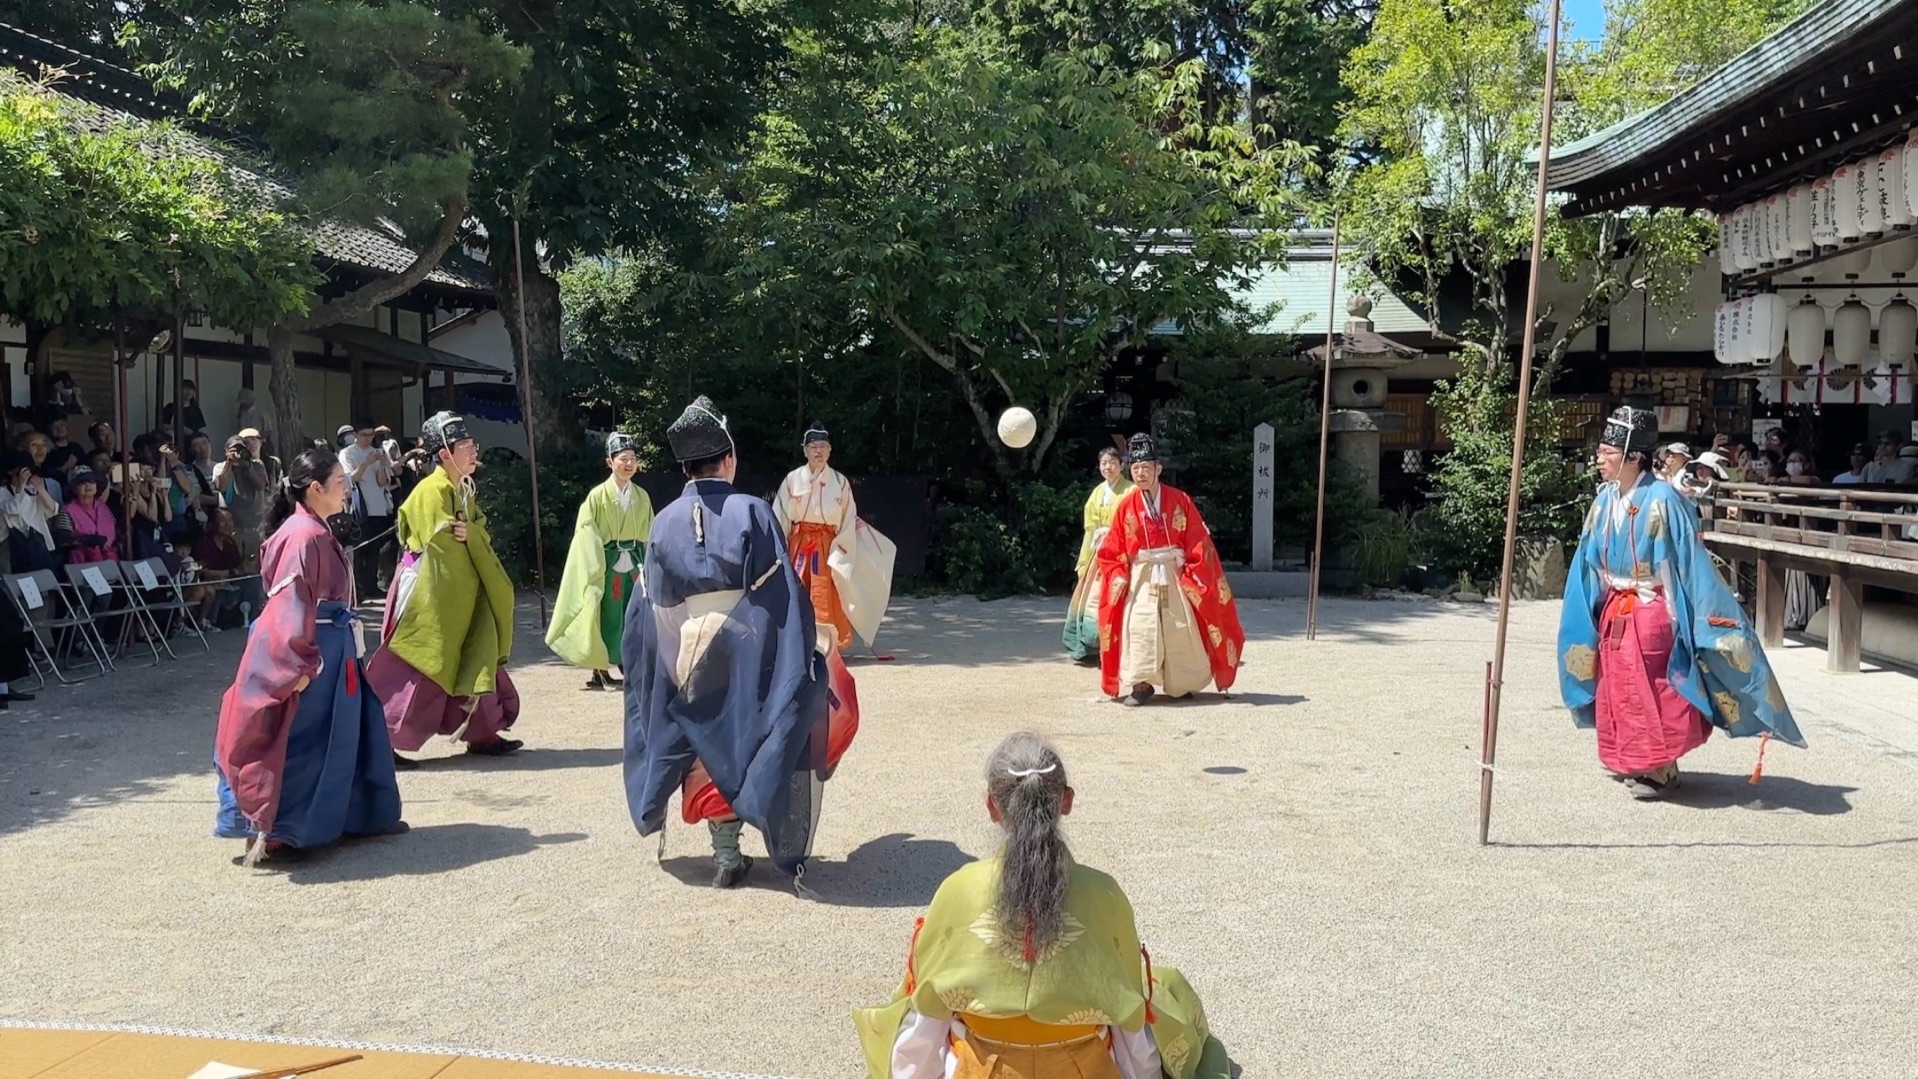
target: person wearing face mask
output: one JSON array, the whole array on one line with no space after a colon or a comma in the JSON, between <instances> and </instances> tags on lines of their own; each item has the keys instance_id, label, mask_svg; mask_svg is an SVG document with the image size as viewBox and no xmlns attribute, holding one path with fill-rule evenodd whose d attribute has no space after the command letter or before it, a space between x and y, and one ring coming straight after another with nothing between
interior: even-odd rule
<instances>
[{"instance_id":1,"label":"person wearing face mask","mask_svg":"<svg viewBox=\"0 0 1918 1079\"><path fill-rule=\"evenodd\" d=\"M1095 665L1099 662L1098 617L1104 579L1098 571L1096 554L1112 523L1118 501L1132 486L1118 450L1108 445L1099 452L1098 467L1102 480L1087 497L1083 512L1084 535L1076 566L1078 582L1071 599L1063 635L1063 644L1069 655L1078 662Z\"/></svg>"},{"instance_id":2,"label":"person wearing face mask","mask_svg":"<svg viewBox=\"0 0 1918 1079\"><path fill-rule=\"evenodd\" d=\"M1816 472L1808 455L1801 450L1792 450L1787 455L1784 463L1783 476L1775 481L1784 485L1795 486L1820 486L1822 482Z\"/></svg>"},{"instance_id":3,"label":"person wearing face mask","mask_svg":"<svg viewBox=\"0 0 1918 1079\"><path fill-rule=\"evenodd\" d=\"M1596 730L1600 762L1637 800L1659 799L1678 781L1678 759L1705 742L1716 725L1733 737L1772 735L1799 747L1805 745L1750 622L1715 569L1700 534L1696 510L1670 484L1659 482L1647 471L1657 423L1651 411L1626 406L1608 418L1599 450L1599 472L1605 483L1588 514L1570 565L1556 649L1562 698L1577 727Z\"/></svg>"},{"instance_id":4,"label":"person wearing face mask","mask_svg":"<svg viewBox=\"0 0 1918 1079\"><path fill-rule=\"evenodd\" d=\"M345 516L348 486L344 472L331 450L313 449L296 456L268 511L261 561L267 598L252 628L234 680L222 700L215 741L218 803L215 835L248 840L241 864L296 862L307 852L345 837L386 835L406 831L382 704L365 676L350 562L333 524Z\"/></svg>"},{"instance_id":5,"label":"person wearing face mask","mask_svg":"<svg viewBox=\"0 0 1918 1079\"><path fill-rule=\"evenodd\" d=\"M609 670L621 662L625 615L642 570L654 515L650 496L633 481L638 469L637 444L630 435L615 431L605 441L610 478L589 492L578 512L575 536L569 551L546 642L566 663L592 671L585 690L602 690L622 684Z\"/></svg>"},{"instance_id":6,"label":"person wearing face mask","mask_svg":"<svg viewBox=\"0 0 1918 1079\"><path fill-rule=\"evenodd\" d=\"M512 583L491 544L485 516L476 502L474 475L480 464L479 446L461 417L442 411L425 422L421 446L437 458L437 467L419 483L397 512L397 539L403 551L388 595L380 646L367 664L368 677L385 706L393 747L400 751L416 751L437 734L462 739L470 755L499 756L517 751L524 743L503 736L519 715L519 697L504 668L511 655L515 598ZM417 767L409 759L401 767Z\"/></svg>"}]
</instances>

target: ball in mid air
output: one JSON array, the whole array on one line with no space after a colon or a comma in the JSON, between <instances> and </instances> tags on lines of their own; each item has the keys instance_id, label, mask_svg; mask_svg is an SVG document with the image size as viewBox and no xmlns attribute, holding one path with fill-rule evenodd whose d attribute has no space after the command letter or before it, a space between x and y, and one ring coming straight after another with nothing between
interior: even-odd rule
<instances>
[{"instance_id":1,"label":"ball in mid air","mask_svg":"<svg viewBox=\"0 0 1918 1079\"><path fill-rule=\"evenodd\" d=\"M998 420L997 431L999 438L1010 448L1021 449L1031 444L1037 433L1037 422L1033 413L1022 407L1014 407L1005 411Z\"/></svg>"}]
</instances>

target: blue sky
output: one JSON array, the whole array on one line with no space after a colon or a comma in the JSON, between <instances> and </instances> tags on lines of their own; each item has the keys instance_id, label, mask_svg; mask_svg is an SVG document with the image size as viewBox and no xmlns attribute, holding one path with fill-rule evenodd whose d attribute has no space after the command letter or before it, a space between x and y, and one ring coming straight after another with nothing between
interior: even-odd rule
<instances>
[{"instance_id":1,"label":"blue sky","mask_svg":"<svg viewBox=\"0 0 1918 1079\"><path fill-rule=\"evenodd\" d=\"M1597 41L1602 36L1604 25L1604 9L1603 0L1562 0L1563 12L1571 24L1568 33L1569 39Z\"/></svg>"}]
</instances>

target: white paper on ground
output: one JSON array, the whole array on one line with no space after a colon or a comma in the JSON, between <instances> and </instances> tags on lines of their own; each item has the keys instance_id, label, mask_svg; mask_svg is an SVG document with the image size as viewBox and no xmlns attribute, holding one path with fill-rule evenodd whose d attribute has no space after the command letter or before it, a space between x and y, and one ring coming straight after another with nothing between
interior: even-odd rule
<instances>
[{"instance_id":1,"label":"white paper on ground","mask_svg":"<svg viewBox=\"0 0 1918 1079\"><path fill-rule=\"evenodd\" d=\"M110 594L110 586L101 570L97 567L89 565L82 568L82 576L93 593L98 596L105 596Z\"/></svg>"},{"instance_id":2,"label":"white paper on ground","mask_svg":"<svg viewBox=\"0 0 1918 1079\"><path fill-rule=\"evenodd\" d=\"M186 1079L237 1079L242 1076L256 1075L261 1069L235 1066L217 1062L210 1062Z\"/></svg>"}]
</instances>

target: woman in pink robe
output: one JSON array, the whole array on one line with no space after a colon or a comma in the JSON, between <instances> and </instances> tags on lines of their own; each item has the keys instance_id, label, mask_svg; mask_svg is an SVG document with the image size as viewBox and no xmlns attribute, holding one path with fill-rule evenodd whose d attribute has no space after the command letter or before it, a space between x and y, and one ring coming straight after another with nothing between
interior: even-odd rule
<instances>
[{"instance_id":1,"label":"woman in pink robe","mask_svg":"<svg viewBox=\"0 0 1918 1079\"><path fill-rule=\"evenodd\" d=\"M303 851L351 836L394 834L405 830L383 707L363 676L361 639L353 607L354 588L349 560L328 522L346 513L347 489L343 471L330 449L312 449L296 458L268 513L260 564L268 598L252 627L236 678L222 700L215 750L220 805L215 834L249 840L245 863L295 861Z\"/></svg>"}]
</instances>

